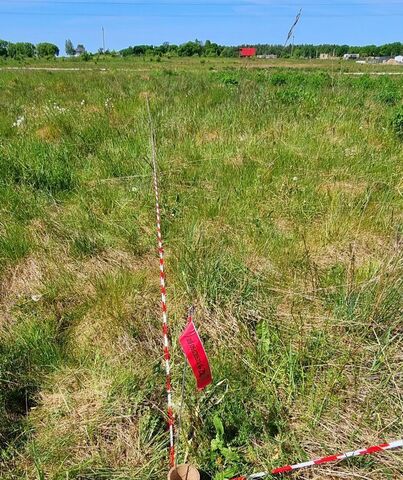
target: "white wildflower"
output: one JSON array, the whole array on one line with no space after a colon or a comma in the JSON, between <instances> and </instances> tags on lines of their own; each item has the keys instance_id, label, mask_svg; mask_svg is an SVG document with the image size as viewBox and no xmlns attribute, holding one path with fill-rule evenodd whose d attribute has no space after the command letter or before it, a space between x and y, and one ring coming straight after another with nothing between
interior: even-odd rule
<instances>
[{"instance_id":1,"label":"white wildflower","mask_svg":"<svg viewBox=\"0 0 403 480\"><path fill-rule=\"evenodd\" d=\"M104 104L105 106L105 108L113 108L112 99L108 97L108 99L107 97Z\"/></svg>"},{"instance_id":2,"label":"white wildflower","mask_svg":"<svg viewBox=\"0 0 403 480\"><path fill-rule=\"evenodd\" d=\"M53 108L56 112L61 113L65 113L67 109L63 107L62 107L56 103L54 101L53 106Z\"/></svg>"},{"instance_id":3,"label":"white wildflower","mask_svg":"<svg viewBox=\"0 0 403 480\"><path fill-rule=\"evenodd\" d=\"M295 183L298 179L298 177L294 176L293 179L293 180Z\"/></svg>"},{"instance_id":4,"label":"white wildflower","mask_svg":"<svg viewBox=\"0 0 403 480\"><path fill-rule=\"evenodd\" d=\"M15 127L19 128L25 121L25 117L23 116L19 116L13 124L13 127Z\"/></svg>"}]
</instances>

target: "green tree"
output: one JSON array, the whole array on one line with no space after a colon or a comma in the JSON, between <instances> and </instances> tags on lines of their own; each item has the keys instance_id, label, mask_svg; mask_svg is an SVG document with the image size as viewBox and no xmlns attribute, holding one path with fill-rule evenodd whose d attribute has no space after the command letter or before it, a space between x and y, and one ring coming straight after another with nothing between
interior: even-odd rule
<instances>
[{"instance_id":1,"label":"green tree","mask_svg":"<svg viewBox=\"0 0 403 480\"><path fill-rule=\"evenodd\" d=\"M225 57L236 57L237 55L237 49L234 47L224 47L221 52L220 56Z\"/></svg>"},{"instance_id":2,"label":"green tree","mask_svg":"<svg viewBox=\"0 0 403 480\"><path fill-rule=\"evenodd\" d=\"M83 44L78 44L75 50L75 54L81 55L80 56L85 54L86 52L86 50Z\"/></svg>"},{"instance_id":3,"label":"green tree","mask_svg":"<svg viewBox=\"0 0 403 480\"><path fill-rule=\"evenodd\" d=\"M34 57L35 53L35 47L32 43L26 42L18 42L16 43L10 43L8 46L8 55L13 58L30 58Z\"/></svg>"},{"instance_id":4,"label":"green tree","mask_svg":"<svg viewBox=\"0 0 403 480\"><path fill-rule=\"evenodd\" d=\"M204 56L213 57L218 56L221 52L222 48L216 43L212 43L210 40L206 40L203 51Z\"/></svg>"},{"instance_id":5,"label":"green tree","mask_svg":"<svg viewBox=\"0 0 403 480\"><path fill-rule=\"evenodd\" d=\"M6 57L8 54L8 47L9 43L7 41L3 40L0 39L0 57Z\"/></svg>"},{"instance_id":6,"label":"green tree","mask_svg":"<svg viewBox=\"0 0 403 480\"><path fill-rule=\"evenodd\" d=\"M142 55L144 55L147 50L148 50L149 46L145 45L138 45L132 47L133 53L133 55L137 56Z\"/></svg>"},{"instance_id":7,"label":"green tree","mask_svg":"<svg viewBox=\"0 0 403 480\"><path fill-rule=\"evenodd\" d=\"M68 56L72 56L75 55L76 51L71 40L69 39L67 39L65 43L65 51Z\"/></svg>"},{"instance_id":8,"label":"green tree","mask_svg":"<svg viewBox=\"0 0 403 480\"><path fill-rule=\"evenodd\" d=\"M178 55L183 57L190 56L201 55L203 50L203 48L200 41L196 40L194 42L190 41L180 45L178 49Z\"/></svg>"},{"instance_id":9,"label":"green tree","mask_svg":"<svg viewBox=\"0 0 403 480\"><path fill-rule=\"evenodd\" d=\"M36 49L36 50L38 57L54 57L59 55L59 48L54 44L46 42L41 43L37 44Z\"/></svg>"},{"instance_id":10,"label":"green tree","mask_svg":"<svg viewBox=\"0 0 403 480\"><path fill-rule=\"evenodd\" d=\"M168 48L167 55L172 56L177 56L178 54L178 45L172 44L170 44Z\"/></svg>"},{"instance_id":11,"label":"green tree","mask_svg":"<svg viewBox=\"0 0 403 480\"><path fill-rule=\"evenodd\" d=\"M125 57L133 55L133 49L132 47L128 47L126 48L119 51L121 52L119 52L121 56Z\"/></svg>"}]
</instances>

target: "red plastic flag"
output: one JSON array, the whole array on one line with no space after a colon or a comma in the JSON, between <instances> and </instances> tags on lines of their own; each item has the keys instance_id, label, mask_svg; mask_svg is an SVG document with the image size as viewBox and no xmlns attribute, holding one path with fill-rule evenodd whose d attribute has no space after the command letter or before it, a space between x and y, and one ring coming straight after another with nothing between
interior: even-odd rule
<instances>
[{"instance_id":1,"label":"red plastic flag","mask_svg":"<svg viewBox=\"0 0 403 480\"><path fill-rule=\"evenodd\" d=\"M197 387L200 391L212 382L212 378L211 371L205 350L199 335L191 318L181 336L180 335L179 341L183 351L192 369L197 382Z\"/></svg>"}]
</instances>

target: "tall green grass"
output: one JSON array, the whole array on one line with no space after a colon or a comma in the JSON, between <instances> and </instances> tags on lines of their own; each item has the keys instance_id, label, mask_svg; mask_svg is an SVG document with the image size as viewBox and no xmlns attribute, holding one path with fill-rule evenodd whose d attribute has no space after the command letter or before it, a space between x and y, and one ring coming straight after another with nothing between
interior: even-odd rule
<instances>
[{"instance_id":1,"label":"tall green grass","mask_svg":"<svg viewBox=\"0 0 403 480\"><path fill-rule=\"evenodd\" d=\"M178 414L183 360L177 341L188 305L196 305L196 320L213 368L214 384L201 394L187 374L181 435L177 442L180 462L185 455L211 478L221 480L239 473L267 470L281 464L397 438L402 410L399 355L401 348L401 138L399 127L403 83L400 77L345 76L328 69L243 69L234 64L177 60L151 66L146 72L112 70L104 72L1 72L0 89L8 95L0 97L0 272L1 276L0 323L0 477L7 479L165 479L167 443L155 231L145 92L149 95L156 128L161 190L162 228L165 239L168 301L172 329L174 405ZM392 454L315 471L317 478L352 475L375 479L398 478L403 472L400 456Z\"/></svg>"}]
</instances>

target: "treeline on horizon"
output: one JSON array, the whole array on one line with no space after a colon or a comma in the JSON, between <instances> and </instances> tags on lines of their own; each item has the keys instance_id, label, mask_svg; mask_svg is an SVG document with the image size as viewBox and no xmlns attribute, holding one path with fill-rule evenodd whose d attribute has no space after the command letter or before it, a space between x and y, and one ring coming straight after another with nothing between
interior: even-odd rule
<instances>
[{"instance_id":1,"label":"treeline on horizon","mask_svg":"<svg viewBox=\"0 0 403 480\"><path fill-rule=\"evenodd\" d=\"M147 45L139 45L127 47L119 52L123 57L132 56L157 55L158 56L178 56L185 57L190 56L221 57L236 57L239 53L239 48L245 46L257 48L257 55L276 55L281 58L288 58L292 57L301 58L316 58L322 53L328 54L333 56L340 57L347 53L357 53L364 57L377 56L395 56L403 54L403 43L398 42L381 45L353 46L347 45L325 44L318 45L308 44L291 45L255 44L235 46L225 46L209 41L203 42L196 40L177 45L165 43L159 46Z\"/></svg>"},{"instance_id":2,"label":"treeline on horizon","mask_svg":"<svg viewBox=\"0 0 403 480\"><path fill-rule=\"evenodd\" d=\"M341 58L345 53L357 53L364 57L391 57L403 54L403 43L397 42L381 45L352 46L348 45L324 44L317 45L309 44L285 45L262 44L231 46L220 45L209 40L204 42L197 40L188 42L178 45L166 42L159 46L151 45L138 45L130 46L119 51L109 50L104 51L100 48L96 54L86 52L84 46L79 45L74 49L70 40L67 40L65 46L66 54L70 56L77 54L87 60L94 55L104 55L128 57L134 56L181 57L191 57L195 56L206 57L235 57L239 55L239 48L243 46L256 47L258 55L275 55L280 58L316 58L322 53ZM0 58L6 58L19 59L39 57L55 58L61 52L56 44L45 42L35 45L28 42L19 42L13 43L0 39Z\"/></svg>"},{"instance_id":3,"label":"treeline on horizon","mask_svg":"<svg viewBox=\"0 0 403 480\"><path fill-rule=\"evenodd\" d=\"M54 44L47 42L37 43L39 44L35 45L29 42L18 42L14 43L3 40L0 39L0 57L5 58L11 58L15 59L22 58L45 57L53 57L58 56L60 52L58 46Z\"/></svg>"}]
</instances>

